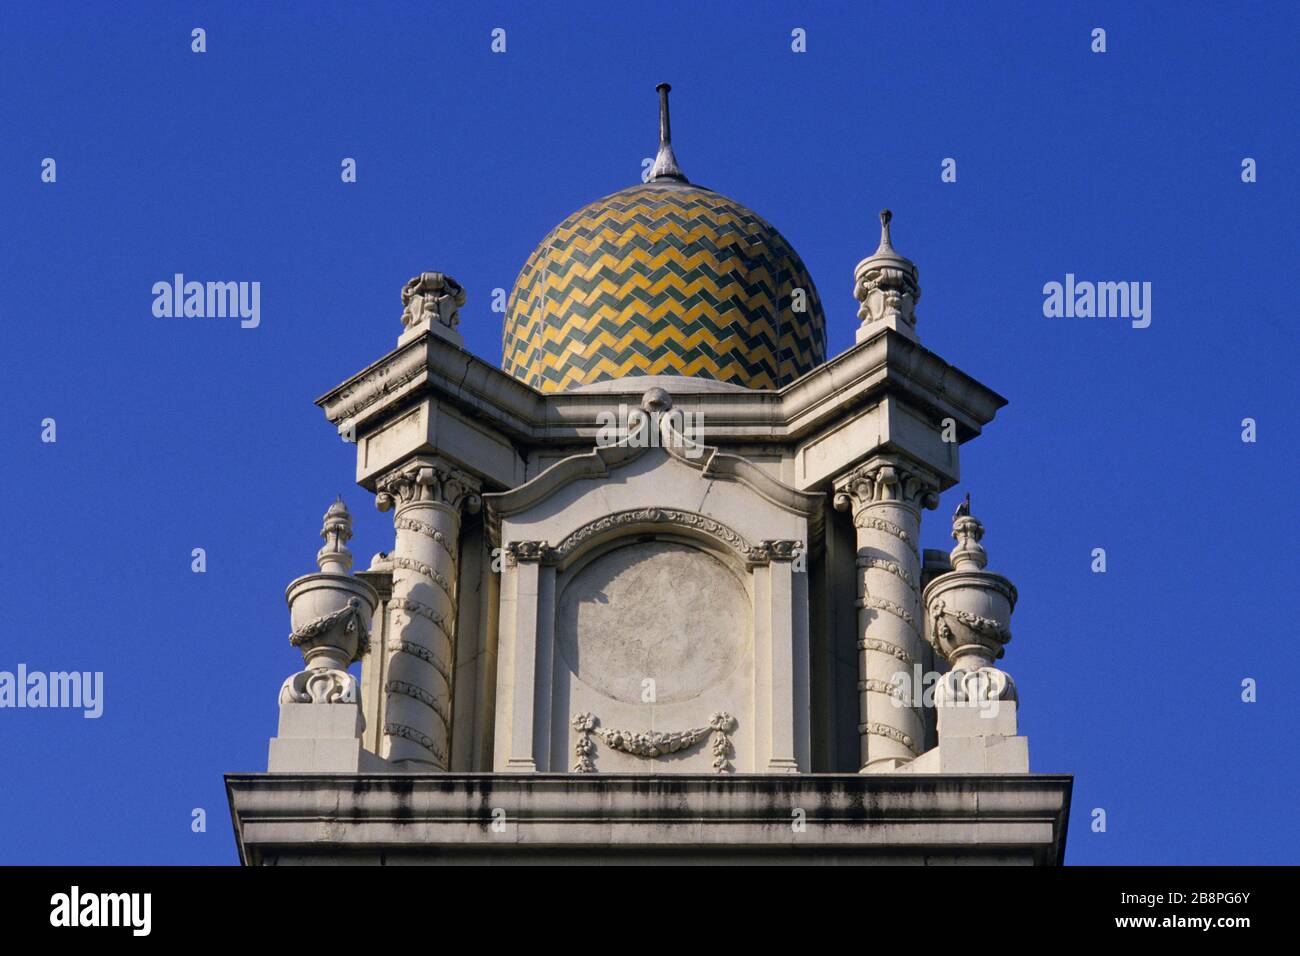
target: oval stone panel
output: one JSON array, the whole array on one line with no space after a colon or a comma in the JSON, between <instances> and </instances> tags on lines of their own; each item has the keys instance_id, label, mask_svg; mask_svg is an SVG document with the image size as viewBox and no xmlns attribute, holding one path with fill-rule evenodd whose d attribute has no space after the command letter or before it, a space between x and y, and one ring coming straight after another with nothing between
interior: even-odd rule
<instances>
[{"instance_id":1,"label":"oval stone panel","mask_svg":"<svg viewBox=\"0 0 1300 956\"><path fill-rule=\"evenodd\" d=\"M583 567L562 591L556 622L558 646L573 673L583 682L614 700L642 704L643 680L654 679L656 700L661 703L694 699L730 674L739 665L750 629L750 597L732 572L707 552L672 542L650 540L611 550Z\"/></svg>"}]
</instances>

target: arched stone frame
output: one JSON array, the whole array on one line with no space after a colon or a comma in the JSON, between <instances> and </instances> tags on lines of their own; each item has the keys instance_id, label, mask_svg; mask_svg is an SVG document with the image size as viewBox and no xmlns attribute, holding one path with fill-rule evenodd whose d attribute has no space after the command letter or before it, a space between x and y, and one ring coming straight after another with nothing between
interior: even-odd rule
<instances>
[{"instance_id":1,"label":"arched stone frame","mask_svg":"<svg viewBox=\"0 0 1300 956\"><path fill-rule=\"evenodd\" d=\"M555 571L549 765L553 772L627 772L634 768L670 773L688 761L696 772L705 772L711 762L716 772L734 772L737 764L747 771L756 766L753 712L754 641L754 587L752 570L757 550L729 526L698 513L681 509L653 507L611 513L576 530L549 552ZM633 553L642 548L642 559L672 559L672 550L703 556L734 584L734 590L719 587L718 596L739 597L741 604L704 625L698 639L701 646L715 638L712 650L727 663L686 696L665 697L660 686L658 702L664 709L689 708L705 699L711 703L691 721L633 724L618 720L617 711L628 708L630 687L621 696L581 666L587 655L578 651L579 633L565 624L566 592L583 580L584 571L599 569L606 558L616 563L620 553ZM690 740L680 751L641 761L629 759L602 741L602 732L616 728L634 733L655 731ZM583 734L573 724L581 711L597 721L601 729ZM579 759L575 748L583 738L590 743L591 756ZM661 676L666 672L653 666L636 677ZM687 671L687 684L708 668ZM661 634L669 644L677 631L671 627ZM663 608L670 618L677 605L673 603ZM721 718L724 724L713 728L713 718ZM578 707L571 694L587 703ZM617 667L605 674L621 674Z\"/></svg>"},{"instance_id":2,"label":"arched stone frame","mask_svg":"<svg viewBox=\"0 0 1300 956\"><path fill-rule=\"evenodd\" d=\"M506 541L509 568L502 591L512 603L513 627L511 709L498 764L511 771L569 771L568 695L559 688L563 663L555 640L562 576L570 578L601 556L653 535L653 540L673 541L710 554L736 575L750 601L749 632L746 653L751 657L752 707L744 714L748 752L741 765L760 772L797 772L810 770L807 577L791 570L804 544L788 540L752 542L721 522L688 509L653 506L612 512L585 523L552 546L544 542Z\"/></svg>"},{"instance_id":3,"label":"arched stone frame","mask_svg":"<svg viewBox=\"0 0 1300 956\"><path fill-rule=\"evenodd\" d=\"M750 579L754 755L751 769L768 772L798 772L811 770L809 602L806 570L806 548L821 531L823 496L789 486L747 459L704 444L689 449L669 427L662 427L658 447L625 440L561 459L518 488L485 496L491 533L507 554L501 585L495 768L514 772L561 771L554 746L562 729L554 714L556 571L585 549L585 543L628 537L641 527L675 523L723 543L744 564ZM785 538L757 540L752 533L768 527ZM589 517L576 529L564 519L568 515ZM647 391L643 408L663 399ZM692 510L707 502L710 514ZM751 533L744 537L734 529L742 525Z\"/></svg>"},{"instance_id":4,"label":"arched stone frame","mask_svg":"<svg viewBox=\"0 0 1300 956\"><path fill-rule=\"evenodd\" d=\"M743 571L751 564L765 560L765 549L760 545L755 545L724 523L694 511L676 508L651 506L614 512L588 522L568 535L552 548L547 559L556 564L559 571L567 571L576 562L588 560L591 552L605 542L620 541L645 533L676 534L717 552Z\"/></svg>"}]
</instances>

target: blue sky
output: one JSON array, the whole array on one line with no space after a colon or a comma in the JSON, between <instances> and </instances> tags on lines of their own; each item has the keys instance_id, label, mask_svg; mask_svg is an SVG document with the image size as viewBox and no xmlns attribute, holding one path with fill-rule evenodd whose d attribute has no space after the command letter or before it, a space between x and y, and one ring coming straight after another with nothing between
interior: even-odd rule
<instances>
[{"instance_id":1,"label":"blue sky","mask_svg":"<svg viewBox=\"0 0 1300 956\"><path fill-rule=\"evenodd\" d=\"M311 401L395 345L402 283L421 270L450 271L469 291L460 324L472 352L498 360L502 319L489 304L552 225L585 202L634 182L656 143L656 82L672 82L674 147L686 174L768 217L801 253L825 302L832 355L853 343L852 267L878 240L877 209L894 209L894 245L920 266L922 343L1012 401L963 453L963 480L926 524L923 545L947 548L946 515L970 489L992 561L1021 591L1005 665L1018 682L1033 769L1076 774L1069 863L1300 863L1291 816L1300 773L1291 731L1297 475L1294 279L1297 251L1295 6L1283 4L659 4L598 4L167 4L163 5L9 4L0 31L0 316L8 410L0 419L0 571L6 584L0 667L105 672L105 715L92 721L75 712L0 710L0 863L233 863L222 772L264 769L280 681L296 667L282 588L313 565L322 513L340 490L355 514L358 563L391 544L391 523L352 482L352 456ZM151 286L178 271L197 279L260 281L262 323L153 317ZM1065 277L1152 283L1152 323L1043 317L1042 286ZM357 159L358 182L340 182L342 158ZM207 29L207 53L190 52L192 28ZM207 833L190 832L192 808L208 811ZM207 573L190 572L193 547L207 549ZM1242 418L1258 420L1258 442L1241 442ZM1108 573L1090 573L1095 547L1107 549ZM1089 51L1094 27L1107 30L1107 53ZM957 159L957 182L939 181L943 158ZM57 420L57 443L40 442L42 419ZM1258 182L1241 182L1242 158L1257 160ZM792 29L807 30L807 53L790 51ZM43 158L57 160L57 183L41 183ZM1258 703L1240 701L1246 677L1258 680ZM489 52L495 27L506 29L507 53ZM1107 811L1107 832L1089 830L1095 807Z\"/></svg>"}]
</instances>

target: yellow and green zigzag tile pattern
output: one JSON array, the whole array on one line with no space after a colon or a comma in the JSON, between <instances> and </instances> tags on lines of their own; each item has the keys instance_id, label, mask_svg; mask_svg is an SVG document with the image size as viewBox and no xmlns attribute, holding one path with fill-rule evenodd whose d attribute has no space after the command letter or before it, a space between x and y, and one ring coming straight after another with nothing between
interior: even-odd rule
<instances>
[{"instance_id":1,"label":"yellow and green zigzag tile pattern","mask_svg":"<svg viewBox=\"0 0 1300 956\"><path fill-rule=\"evenodd\" d=\"M508 302L503 345L503 369L546 393L633 374L677 374L715 379L757 389L780 387L822 363L825 357L825 321L816 290L799 257L775 228L746 208L708 189L676 183L633 186L587 206L559 224L527 260ZM804 311L796 311L795 289L804 289Z\"/></svg>"}]
</instances>

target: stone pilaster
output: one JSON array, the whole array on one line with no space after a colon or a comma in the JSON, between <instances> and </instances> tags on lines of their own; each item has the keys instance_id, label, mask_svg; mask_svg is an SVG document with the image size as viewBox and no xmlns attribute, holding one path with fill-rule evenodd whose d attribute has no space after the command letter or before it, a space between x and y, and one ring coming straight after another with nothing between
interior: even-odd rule
<instances>
[{"instance_id":1,"label":"stone pilaster","mask_svg":"<svg viewBox=\"0 0 1300 956\"><path fill-rule=\"evenodd\" d=\"M427 769L448 770L451 729L458 550L462 508L475 512L479 505L477 480L436 455L411 459L378 480L376 502L381 511L393 510L396 542L390 557L393 577L388 634L389 665L382 690L386 700L381 755L389 760L428 765Z\"/></svg>"},{"instance_id":2,"label":"stone pilaster","mask_svg":"<svg viewBox=\"0 0 1300 956\"><path fill-rule=\"evenodd\" d=\"M857 539L858 598L859 700L861 772L888 772L920 755L925 743L925 727L915 669L924 661L923 614L920 595L919 510L938 506L935 479L896 456L879 456L835 482L835 508L852 513Z\"/></svg>"}]
</instances>

